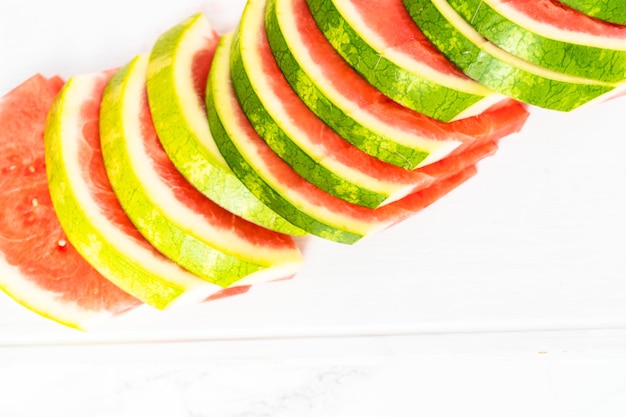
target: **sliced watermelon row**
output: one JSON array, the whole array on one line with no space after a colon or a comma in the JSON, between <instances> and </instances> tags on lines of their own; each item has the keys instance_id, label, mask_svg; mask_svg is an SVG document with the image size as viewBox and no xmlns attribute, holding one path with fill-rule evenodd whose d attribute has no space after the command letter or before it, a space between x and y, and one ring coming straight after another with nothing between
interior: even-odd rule
<instances>
[{"instance_id":1,"label":"sliced watermelon row","mask_svg":"<svg viewBox=\"0 0 626 417\"><path fill-rule=\"evenodd\" d=\"M295 275L302 263L301 253L290 236L256 224L252 220L266 221L267 217L257 216L256 207L268 213L270 225L281 226L273 220L278 217L250 194L238 196L238 204L251 219L246 219L226 209L193 185L181 173L166 150L188 125L198 124L197 120L186 123L185 116L204 102L203 88L195 88L194 80L206 80L218 38L205 20L194 16L171 29L156 42L151 54L140 55L108 77L97 74L71 77L56 99L48 118L46 133L46 161L53 203L69 240L86 259L106 277L132 295L156 308L163 309L182 300L201 301L223 288L283 279ZM123 227L123 234L141 235L154 251L185 271L185 275L174 273L174 266L155 266L154 258L124 243L123 236L116 237L99 217L110 214L113 203L117 211L121 208L134 228ZM235 179L226 165L220 165L219 161L214 164L213 187L208 191L222 193L221 199L232 194L233 190L225 190ZM114 203L97 199L106 182L95 176L108 177L107 185L117 199ZM90 166L99 166L86 172L84 163L89 151L80 148L86 141L101 152L89 154ZM182 29L196 32L178 42L170 43L167 38ZM179 79L192 85L191 92L186 95L179 92ZM200 112L197 116L208 126L206 112ZM163 72L174 72L174 76L161 79ZM281 220L294 234L300 231ZM176 55L181 49L192 52L186 55ZM221 180L230 174L230 183Z\"/></svg>"},{"instance_id":2,"label":"sliced watermelon row","mask_svg":"<svg viewBox=\"0 0 626 417\"><path fill-rule=\"evenodd\" d=\"M376 20L366 1L249 0L237 30L219 38L203 15L196 14L159 36L150 52L133 58L122 68L72 77L66 82L42 80L48 91L47 101L35 112L33 126L16 132L20 137L36 131L38 159L45 158L46 177L38 178L38 186L50 194L30 201L34 208L47 208L47 221L57 221L55 246L42 248L39 258L53 265L60 252L74 254L63 273L68 277L60 293L49 286L56 281L56 269L46 273L34 258L11 254L7 244L2 249L9 264L19 267L23 273L7 276L3 289L37 312L77 328L88 328L88 316L111 316L144 303L158 309L243 292L253 284L291 277L302 267L302 256L293 238L309 234L347 245L405 220L451 191L476 173L476 163L497 151L499 139L520 130L529 115L523 104L483 86L460 71L421 35L417 46L404 41L421 33L400 0L383 0L378 7L388 8L391 22ZM406 72L405 84L382 72L372 79L367 70L378 70L372 62L359 69L335 40L343 37L332 24L347 10L340 25L353 28L356 45L386 45L385 66ZM96 307L66 309L66 305L92 303L80 289L84 279L102 287ZM0 107L0 117L19 118L19 108ZM28 188L22 176L4 190ZM10 224L0 230L10 240ZM28 273L33 263L44 272ZM35 93L29 92L24 100L36 100ZM13 198L3 190L1 198Z\"/></svg>"},{"instance_id":3,"label":"sliced watermelon row","mask_svg":"<svg viewBox=\"0 0 626 417\"><path fill-rule=\"evenodd\" d=\"M354 243L366 235L386 228L406 218L443 195L467 178L473 171L473 164L479 157L494 152L493 142L481 149L483 153L478 156L468 152L458 165L448 167L427 187L395 202L376 209L368 208L344 201L325 192L303 178L277 154L270 147L257 132L247 118L235 93L229 67L231 48L235 41L233 33L223 37L220 43L208 87L207 102L210 123L216 142L236 173L248 187L277 212L304 230L323 238L343 243ZM427 200L412 206L403 201L419 199L420 194ZM464 174L452 179L448 178L462 172Z\"/></svg>"},{"instance_id":4,"label":"sliced watermelon row","mask_svg":"<svg viewBox=\"0 0 626 417\"><path fill-rule=\"evenodd\" d=\"M2 198L7 200L8 215L0 233L7 268L18 268L19 272L3 274L2 289L32 310L71 327L87 330L100 319L114 316L144 303L161 310L180 303L199 302L245 292L252 284L288 278L302 267L302 256L292 237L258 224L267 221L267 226L301 236L302 231L281 218L257 200L241 184L232 205L239 205L247 220L217 204L186 180L166 153L154 129L159 114L148 107L147 84L150 63L163 68L163 50L158 57L139 56L122 68L71 77L65 85L62 80L36 77L5 97L0 112L2 119L19 121L14 129L4 129L3 145L9 147L13 156L3 169L16 174L6 178ZM212 58L210 39L206 30L196 34L194 38L205 40L187 67L190 79L206 79ZM238 190L226 189L239 182L224 162L211 178L217 191L228 197ZM11 206L8 200L25 193L31 210L24 212L24 204ZM193 100L198 101L208 131L204 102L204 83ZM199 19L195 17L171 30L192 26ZM14 150L14 137L29 146ZM184 67L176 57L169 57L173 64ZM50 244L35 246L39 240ZM26 228L25 221L34 225Z\"/></svg>"},{"instance_id":5,"label":"sliced watermelon row","mask_svg":"<svg viewBox=\"0 0 626 417\"><path fill-rule=\"evenodd\" d=\"M2 158L0 164L2 186L0 196L3 212L0 228L0 250L3 256L2 272L0 276L0 288L22 305L42 315L70 327L86 329L139 306L141 302L113 284L99 273L85 260L68 240L52 205L46 170L44 144L44 133L47 115L55 97L65 82L57 77L49 79L37 74L18 86L0 99L0 146Z\"/></svg>"},{"instance_id":6,"label":"sliced watermelon row","mask_svg":"<svg viewBox=\"0 0 626 417\"><path fill-rule=\"evenodd\" d=\"M414 201L438 189L443 194L453 187L451 178L465 170L471 170L478 159L493 152L498 139L520 129L528 114L522 105L512 100L506 100L477 116L450 123L440 122L388 99L345 63L318 29L305 2L296 0L276 1L253 0L248 2L237 30L223 37L219 45L207 89L207 108L213 136L222 154L235 173L257 197L286 219L311 234L344 243L353 243L367 235L397 223L427 205ZM364 86L360 88L338 90L331 85L326 96L343 101L345 106L334 111L341 120L352 120L352 127L361 122L354 120L348 108L363 108L362 123L374 126L390 137L404 136L407 142L430 142L439 148L439 155L424 164L411 164L412 169L395 165L378 158L350 142L351 136L348 130L340 134L315 113L316 98L310 93L312 84L319 83ZM272 47L272 37L279 42L299 38L299 42L281 48ZM300 56L314 53L315 60L284 60L285 56ZM290 71L311 74L306 84L297 82L303 77L289 76ZM377 101L382 104L377 109L363 106ZM279 20L289 21L282 30L277 27ZM366 137L361 142L373 147ZM316 34L314 40L303 40ZM483 152L478 158L476 148ZM327 74L319 75L323 67Z\"/></svg>"},{"instance_id":7,"label":"sliced watermelon row","mask_svg":"<svg viewBox=\"0 0 626 417\"><path fill-rule=\"evenodd\" d=\"M520 101L548 109L569 111L591 102L602 101L621 93L626 83L626 26L603 21L553 0L403 0L407 11L425 36L451 61L468 76L491 89Z\"/></svg>"}]
</instances>

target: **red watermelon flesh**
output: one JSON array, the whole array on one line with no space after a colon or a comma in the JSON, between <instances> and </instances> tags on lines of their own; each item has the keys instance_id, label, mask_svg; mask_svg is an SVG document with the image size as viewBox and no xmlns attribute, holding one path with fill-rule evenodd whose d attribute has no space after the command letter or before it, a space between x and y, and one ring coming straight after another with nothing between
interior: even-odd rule
<instances>
[{"instance_id":1,"label":"red watermelon flesh","mask_svg":"<svg viewBox=\"0 0 626 417\"><path fill-rule=\"evenodd\" d=\"M447 157L434 163L419 169L423 173L436 178L442 180L476 163L482 159L495 153L498 148L497 141L493 141L478 142L469 146L463 151Z\"/></svg>"},{"instance_id":2,"label":"red watermelon flesh","mask_svg":"<svg viewBox=\"0 0 626 417\"><path fill-rule=\"evenodd\" d=\"M7 263L18 268L20 273L2 278L3 289L20 302L40 313L54 318L55 311L38 311L39 305L31 305L25 294L17 294L18 289L24 281L40 290L46 294L51 309L69 305L88 315L118 315L142 304L112 284L93 269L78 253L68 241L60 226L51 202L46 175L43 138L47 114L55 96L64 83L57 77L49 79L37 74L6 95L0 102L0 145L2 158L0 162L0 204L3 214L0 224L0 249ZM72 323L79 328L83 323Z\"/></svg>"},{"instance_id":3,"label":"red watermelon flesh","mask_svg":"<svg viewBox=\"0 0 626 417\"><path fill-rule=\"evenodd\" d=\"M274 119L280 127L286 125L285 119L294 127L290 130L300 143L300 147L314 159L326 166L338 176L342 176L343 172L357 172L364 177L368 177L372 181L383 181L401 189L406 194L424 188L432 183L432 179L416 171L409 170L387 163L367 154L351 144L336 133L311 111L292 88L284 76L274 57L265 31L260 28L256 45L261 68L254 68L255 72L248 75L270 87L272 96L260 97L262 101L279 103L283 114L274 115ZM296 169L299 162L297 158L290 162ZM336 79L345 79L341 74L335 74ZM265 127L266 120L260 120L261 128ZM263 21L257 22L262 28ZM302 175L308 175L308 170ZM289 136L290 132L284 131ZM348 176L347 181L352 181ZM282 145L276 145L279 149Z\"/></svg>"},{"instance_id":4,"label":"red watermelon flesh","mask_svg":"<svg viewBox=\"0 0 626 417\"><path fill-rule=\"evenodd\" d=\"M448 74L464 79L470 79L441 54L422 33L412 20L401 0L378 0L374 2L369 0L349 0L352 6L367 27L379 37L384 40L385 45L415 60L440 72Z\"/></svg>"},{"instance_id":5,"label":"red watermelon flesh","mask_svg":"<svg viewBox=\"0 0 626 417\"><path fill-rule=\"evenodd\" d=\"M554 27L572 32L582 33L607 38L626 40L626 25L621 25L602 21L591 17L577 10L571 8L556 0L499 0L499 2L538 22L544 23Z\"/></svg>"},{"instance_id":6,"label":"red watermelon flesh","mask_svg":"<svg viewBox=\"0 0 626 417\"><path fill-rule=\"evenodd\" d=\"M290 236L276 232L252 223L226 210L209 199L191 185L177 169L170 159L163 147L156 133L149 107L145 89L141 102L141 120L143 145L146 153L150 158L160 182L167 184L174 198L196 214L203 217L212 227L237 236L242 240L247 241L256 246L268 248L285 249L289 250L296 248L295 242Z\"/></svg>"},{"instance_id":7,"label":"red watermelon flesh","mask_svg":"<svg viewBox=\"0 0 626 417\"><path fill-rule=\"evenodd\" d=\"M84 141L80 142L78 153L83 158L82 165L89 167L84 178L88 183L94 200L101 209L105 210L105 215L112 224L126 235L130 237L138 244L152 252L155 252L152 246L146 241L133 224L123 210L116 196L111 187L104 165L100 143L99 118L100 104L102 93L106 84L115 71L111 70L103 72L94 86L93 94L85 98L81 110L81 115L84 122L82 129Z\"/></svg>"},{"instance_id":8,"label":"red watermelon flesh","mask_svg":"<svg viewBox=\"0 0 626 417\"><path fill-rule=\"evenodd\" d=\"M390 227L408 218L433 203L464 182L476 173L475 162L494 152L493 144L486 141L480 146L472 147L458 153L454 160L446 158L431 168L432 173L439 176L431 185L384 206L374 209L355 205L328 194L302 178L285 162L277 155L255 131L242 109L231 86L229 89L228 102L221 101L222 105L228 105L242 132L235 139L239 144L238 149L250 149L245 153L254 154L257 164L255 168L262 172L262 176L269 185L277 190L276 185L280 184L279 188L289 189L289 193L295 204L304 201L306 206L317 206L329 211L338 213L349 222L363 222L369 225L372 232Z\"/></svg>"},{"instance_id":9,"label":"red watermelon flesh","mask_svg":"<svg viewBox=\"0 0 626 417\"><path fill-rule=\"evenodd\" d=\"M240 286L236 286L225 288L209 296L205 301L213 301L225 298L242 294L247 293L251 287L250 285L242 285Z\"/></svg>"},{"instance_id":10,"label":"red watermelon flesh","mask_svg":"<svg viewBox=\"0 0 626 417\"><path fill-rule=\"evenodd\" d=\"M530 114L525 104L512 100L507 100L496 105L479 115L459 120L448 124L456 132L475 137L474 142L466 142L453 151L450 156L464 152L468 148L490 142L497 142L501 139L515 133L519 132L525 124Z\"/></svg>"},{"instance_id":11,"label":"red watermelon flesh","mask_svg":"<svg viewBox=\"0 0 626 417\"><path fill-rule=\"evenodd\" d=\"M293 0L294 18L304 45L310 50L309 55L315 57L316 69L325 79L334 81L333 85L337 92L354 102L373 119L377 119L381 123L416 136L433 140L447 141L454 140L462 143L458 152L476 141L493 141L520 130L528 117L528 112L522 104L514 100L505 99L478 115L448 123L436 120L399 104L384 95L356 72L326 40L316 23L305 0ZM421 33L408 14L401 0L385 0L375 3L362 0L351 0L354 7L361 12L362 18L393 47L399 48L406 53L443 71L456 73L461 72L439 53ZM376 18L382 13L386 15L385 19Z\"/></svg>"},{"instance_id":12,"label":"red watermelon flesh","mask_svg":"<svg viewBox=\"0 0 626 417\"><path fill-rule=\"evenodd\" d=\"M99 121L101 98L106 84L116 70L109 70L97 74L97 81L93 86L92 94L86 97L81 107L81 119L84 123L82 129L84 141L80 142L77 152L84 160L81 165L88 167L83 178L88 185L94 202L102 211L112 226L118 229L132 240L145 251L146 256L164 264L173 263L153 247L142 235L128 217L120 204L107 175L102 154L100 136ZM206 299L212 300L246 292L250 286L241 286L217 290ZM145 128L150 129L151 125L147 124Z\"/></svg>"},{"instance_id":13,"label":"red watermelon flesh","mask_svg":"<svg viewBox=\"0 0 626 417\"><path fill-rule=\"evenodd\" d=\"M450 156L463 155L457 158L439 160L431 169L426 166L410 171L383 162L362 152L329 129L299 98L285 79L272 54L265 32L260 30L258 45L263 66L257 77L266 77L289 115L292 122L300 126L302 132L312 132L305 138L300 138L303 142L310 141L312 147L323 147L326 155L344 165L361 171L373 177L408 184L414 182L413 193L430 185L439 176L447 176L455 171L452 165L472 158L476 151L475 146L482 150L484 146L489 148L488 155L493 152L496 141L520 130L530 115L523 104L511 99L505 99L479 115L448 123L435 120L397 104L384 96L362 78L333 50L317 27L304 0L298 0L296 8L299 22L306 21L301 31L307 36L312 36L310 44L320 49L312 55L337 73L328 73L328 77L337 81L344 93L357 100L363 108L371 109L373 115L409 131L418 131L425 136L443 140L454 138L464 142ZM379 6L390 4L391 0L384 0ZM357 6L366 7L365 2L357 2ZM465 150L471 150L466 155Z\"/></svg>"}]
</instances>

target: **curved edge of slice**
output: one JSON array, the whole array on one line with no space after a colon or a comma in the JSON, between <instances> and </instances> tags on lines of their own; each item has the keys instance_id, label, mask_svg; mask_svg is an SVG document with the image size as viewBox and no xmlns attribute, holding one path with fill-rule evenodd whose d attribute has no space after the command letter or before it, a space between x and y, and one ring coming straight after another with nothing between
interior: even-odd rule
<instances>
[{"instance_id":1,"label":"curved edge of slice","mask_svg":"<svg viewBox=\"0 0 626 417\"><path fill-rule=\"evenodd\" d=\"M230 55L236 32L232 32L222 36L216 53L207 89L207 108L210 126L219 149L235 173L252 192L274 210L299 227L316 236L340 243L353 244L369 233L386 228L392 223L387 221L369 221L350 214L344 215L333 210L338 205L345 209L354 213L369 213L373 210L357 206L331 196L304 180L272 150L255 131L240 106L232 85L230 71Z\"/></svg>"},{"instance_id":2,"label":"curved edge of slice","mask_svg":"<svg viewBox=\"0 0 626 417\"><path fill-rule=\"evenodd\" d=\"M321 119L344 139L364 152L385 162L407 169L434 162L448 154L462 142L453 138L429 137L421 132L417 123L414 130L398 128L397 118L381 116L381 112L388 108L394 112L418 113L390 100L383 100L383 94L355 72L336 51L317 27L304 0L271 0L267 2L266 19L266 29L269 42L278 64L287 80L303 102ZM349 98L345 92L347 82L355 96ZM327 68L338 71L332 79ZM368 100L376 101L370 107ZM435 130L443 136L443 131ZM374 106L377 111L370 110Z\"/></svg>"},{"instance_id":3,"label":"curved edge of slice","mask_svg":"<svg viewBox=\"0 0 626 417\"><path fill-rule=\"evenodd\" d=\"M597 100L614 89L615 85L554 72L537 66L514 56L482 38L445 0L403 0L410 14L426 36L452 61L462 69L467 75L493 89L520 101L540 107L560 111L570 111L586 103Z\"/></svg>"},{"instance_id":4,"label":"curved edge of slice","mask_svg":"<svg viewBox=\"0 0 626 417\"><path fill-rule=\"evenodd\" d=\"M290 236L272 231L246 221L218 206L191 186L175 168L161 147L152 123L145 91L148 56L140 55L113 76L105 92L102 110L102 129L103 156L112 187L125 211L138 229L152 245L182 267L208 281L224 287L235 284L248 285L253 281L264 282L293 276L302 266L302 255Z\"/></svg>"},{"instance_id":5,"label":"curved edge of slice","mask_svg":"<svg viewBox=\"0 0 626 417\"><path fill-rule=\"evenodd\" d=\"M36 73L0 98L0 147L5 158L0 164L3 172L0 196L3 207L3 217L8 224L0 226L0 289L12 299L34 313L68 327L84 331L90 330L139 306L141 302L112 284L91 266L85 260L67 240L51 202L45 165L44 135L47 116L56 96L65 82L59 77L48 78Z\"/></svg>"},{"instance_id":6,"label":"curved edge of slice","mask_svg":"<svg viewBox=\"0 0 626 417\"><path fill-rule=\"evenodd\" d=\"M57 98L57 104L50 113L45 137L46 153L46 163L52 200L60 221L69 240L92 266L117 286L147 304L159 309L164 309L175 304L200 302L222 289L182 269L158 252L147 242L143 240L119 205L107 179L101 153L98 129L100 102L105 86L113 73L106 72L79 75L70 78Z\"/></svg>"},{"instance_id":7,"label":"curved edge of slice","mask_svg":"<svg viewBox=\"0 0 626 417\"><path fill-rule=\"evenodd\" d=\"M104 309L100 310L85 308L64 298L61 294L43 288L28 280L22 279L9 279L4 277L17 276L24 273L17 267L7 264L4 260L0 260L0 287L5 294L17 303L40 316L70 328L82 331L88 331L99 327L127 311L138 306L130 304L122 311L114 312Z\"/></svg>"},{"instance_id":8,"label":"curved edge of slice","mask_svg":"<svg viewBox=\"0 0 626 417\"><path fill-rule=\"evenodd\" d=\"M266 0L250 0L246 5L236 37L233 41L230 62L233 85L242 109L257 132L274 151L302 177L325 192L348 202L365 207L374 208L388 204L429 183L430 179L418 173L385 163L361 151L340 137L312 112L293 90L283 75L273 55L265 33Z\"/></svg>"},{"instance_id":9,"label":"curved edge of slice","mask_svg":"<svg viewBox=\"0 0 626 417\"><path fill-rule=\"evenodd\" d=\"M374 209L360 207L331 196L304 180L269 148L252 127L242 110L235 94L230 77L229 56L235 32L223 36L218 47L207 93L207 110L216 142L232 169L253 192L286 217L314 235L341 243L352 244L369 235L397 224L419 212L476 174L475 163L481 159L495 152L497 139L518 129L527 114L519 104L507 120L508 129L502 126L491 135L484 135L480 141L452 156L420 169L437 178L433 184L387 205Z\"/></svg>"},{"instance_id":10,"label":"curved edge of slice","mask_svg":"<svg viewBox=\"0 0 626 417\"><path fill-rule=\"evenodd\" d=\"M204 100L206 82L219 37L203 14L197 13L161 34L152 47L148 68L147 91L154 125L165 150L176 167L191 184L213 201L235 214L264 227L283 233L300 236L305 233L283 219L253 196L231 171L216 147L208 126Z\"/></svg>"},{"instance_id":11,"label":"curved edge of slice","mask_svg":"<svg viewBox=\"0 0 626 417\"><path fill-rule=\"evenodd\" d=\"M621 39L621 49L613 49L612 38L596 39L582 31L578 32L576 27L571 30L565 30L537 20L531 15L525 15L520 11L501 1L485 0L446 0L450 5L482 36L513 55L545 68L570 75L608 82L622 81L626 76L626 43ZM552 3L534 5L543 8L550 5L554 6L553 14L560 12L560 8ZM583 14L577 13L583 19L592 20ZM569 25L577 25L572 20Z\"/></svg>"},{"instance_id":12,"label":"curved edge of slice","mask_svg":"<svg viewBox=\"0 0 626 417\"><path fill-rule=\"evenodd\" d=\"M448 74L402 51L398 51L384 43L384 35L363 21L360 11L349 1L322 0L318 1L306 0L313 16L326 38L344 58L356 70L373 85L390 98L409 108L439 120L448 121L476 115L504 98L500 95L465 76L452 65L448 65ZM411 36L418 38L424 37L408 16L401 20L391 19L392 22L403 22L412 24L405 30L412 31ZM425 48L419 52L427 56L439 53L434 50ZM386 0L384 6L397 6ZM402 12L401 7L394 10Z\"/></svg>"},{"instance_id":13,"label":"curved edge of slice","mask_svg":"<svg viewBox=\"0 0 626 417\"><path fill-rule=\"evenodd\" d=\"M612 23L626 25L626 9L622 0L558 0L563 4L597 19Z\"/></svg>"}]
</instances>

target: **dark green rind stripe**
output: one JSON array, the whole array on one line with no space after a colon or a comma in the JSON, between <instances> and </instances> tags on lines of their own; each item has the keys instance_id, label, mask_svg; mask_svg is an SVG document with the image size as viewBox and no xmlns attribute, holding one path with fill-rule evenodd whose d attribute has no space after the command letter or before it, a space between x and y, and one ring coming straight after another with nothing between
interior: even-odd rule
<instances>
[{"instance_id":1,"label":"dark green rind stripe","mask_svg":"<svg viewBox=\"0 0 626 417\"><path fill-rule=\"evenodd\" d=\"M332 195L345 201L368 208L377 208L389 198L388 194L368 189L351 181L330 170L300 147L283 127L284 122L276 119L268 112L265 103L270 99L260 96L251 80L250 71L259 70L255 68L248 69L249 64L244 54L255 54L256 45L243 45L242 40L243 35L257 39L257 34L246 35L246 31L256 31L254 6L249 2L238 29L242 32L233 41L230 60L232 83L236 94L244 112L257 132L272 149L300 175L312 184Z\"/></svg>"},{"instance_id":2,"label":"dark green rind stripe","mask_svg":"<svg viewBox=\"0 0 626 417\"><path fill-rule=\"evenodd\" d=\"M45 146L46 166L52 203L65 233L71 243L89 264L115 285L147 304L160 309L165 307L184 292L184 288L159 278L145 270L143 266L132 260L124 253L117 249L116 242L110 242L90 220L72 188L72 179L68 175L63 157L64 140L61 126L64 112L63 107L67 95L72 93L77 77L69 79L49 112L45 137Z\"/></svg>"},{"instance_id":3,"label":"dark green rind stripe","mask_svg":"<svg viewBox=\"0 0 626 417\"><path fill-rule=\"evenodd\" d=\"M176 167L190 183L211 200L227 210L251 222L275 231L297 236L306 234L283 219L253 196L229 169L223 160L217 160L210 150L203 144L189 126L184 113L186 106L196 104L183 102L180 93L176 91L176 83L174 67L177 52L177 46L200 19L205 19L202 15L197 14L164 32L157 40L151 50L147 87L153 121L163 147ZM206 134L210 136L208 129L208 120Z\"/></svg>"},{"instance_id":4,"label":"dark green rind stripe","mask_svg":"<svg viewBox=\"0 0 626 417\"><path fill-rule=\"evenodd\" d=\"M403 0L410 14L422 31L440 51L472 78L492 89L522 102L553 110L570 111L614 89L614 86L596 82L588 84L579 84L550 78L537 74L494 56L479 47L453 26L434 4L434 0Z\"/></svg>"},{"instance_id":5,"label":"dark green rind stripe","mask_svg":"<svg viewBox=\"0 0 626 417\"><path fill-rule=\"evenodd\" d=\"M224 253L208 245L195 236L192 231L182 229L165 214L146 192L144 185L137 176L133 164L133 156L128 153L122 126L124 126L121 103L126 75L137 61L135 60L115 74L105 92L102 113L107 125L120 128L102 134L102 148L106 170L119 201L131 220L146 239L163 254L189 271L210 282L226 287L247 276L262 269L260 265L253 264Z\"/></svg>"},{"instance_id":6,"label":"dark green rind stripe","mask_svg":"<svg viewBox=\"0 0 626 417\"><path fill-rule=\"evenodd\" d=\"M479 33L490 41L512 54L535 64L558 72L591 79L609 82L620 82L626 77L626 51L584 45L552 39L545 37L533 32L531 28L525 28L494 10L488 2L481 0L447 0L450 5ZM626 10L626 2L622 7Z\"/></svg>"},{"instance_id":7,"label":"dark green rind stripe","mask_svg":"<svg viewBox=\"0 0 626 417\"><path fill-rule=\"evenodd\" d=\"M213 66L207 86L207 111L211 130L220 151L235 174L249 189L256 196L268 206L298 227L316 236L333 241L346 244L353 244L363 237L362 235L337 228L327 224L304 212L281 195L281 183L272 184L262 176L263 167L251 165L237 145L237 135L229 133L229 124L237 123L234 117L226 113L228 106L220 106L219 104L223 89L231 88L231 81L222 79L223 76L230 77L228 68L220 70L220 66L228 67L231 47L232 35L224 35L221 40L215 55Z\"/></svg>"},{"instance_id":8,"label":"dark green rind stripe","mask_svg":"<svg viewBox=\"0 0 626 417\"><path fill-rule=\"evenodd\" d=\"M267 4L266 19L266 29L270 45L277 62L287 80L298 95L315 114L336 132L340 136L367 154L386 162L407 169L413 169L429 155L428 150L409 147L399 143L382 132L378 132L354 119L335 103L332 97L320 87L317 81L308 75L307 69L299 63L288 43L289 35L285 36L279 22L276 0L269 0Z\"/></svg>"},{"instance_id":9,"label":"dark green rind stripe","mask_svg":"<svg viewBox=\"0 0 626 417\"><path fill-rule=\"evenodd\" d=\"M327 39L348 63L361 75L384 94L393 100L409 108L439 120L446 121L452 120L466 109L485 98L482 96L463 92L440 84L391 61L376 50L351 26L349 21L338 11L332 0L307 0L311 12L319 27Z\"/></svg>"},{"instance_id":10,"label":"dark green rind stripe","mask_svg":"<svg viewBox=\"0 0 626 417\"><path fill-rule=\"evenodd\" d=\"M560 2L570 7L588 15L611 23L622 24L626 24L626 3L622 0L560 0Z\"/></svg>"},{"instance_id":11,"label":"dark green rind stripe","mask_svg":"<svg viewBox=\"0 0 626 417\"><path fill-rule=\"evenodd\" d=\"M311 234L329 240L346 244L352 244L360 240L363 236L344 231L325 224L301 211L284 198L256 173L257 167L251 166L248 162L238 151L214 113L209 113L216 140L222 152L227 156L227 160L233 170L257 197L284 217L290 220L299 227Z\"/></svg>"}]
</instances>

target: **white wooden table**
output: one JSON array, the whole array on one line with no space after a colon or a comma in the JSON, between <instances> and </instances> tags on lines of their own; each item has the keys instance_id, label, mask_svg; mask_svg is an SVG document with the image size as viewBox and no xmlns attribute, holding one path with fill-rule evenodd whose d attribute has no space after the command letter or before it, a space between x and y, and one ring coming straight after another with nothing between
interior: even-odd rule
<instances>
[{"instance_id":1,"label":"white wooden table","mask_svg":"<svg viewBox=\"0 0 626 417\"><path fill-rule=\"evenodd\" d=\"M626 113L626 97L566 115L534 109L523 132L503 140L498 154L480 164L479 175L417 216L392 229L350 247L312 239L303 242L307 266L294 280L261 286L244 295L168 313L138 310L89 335L70 330L34 315L0 293L0 414L8 416L190 416L354 416L408 415L451 416L622 416L626 414L626 189L626 135L622 126ZM69 75L117 66L149 47L157 35L193 12L204 11L222 33L234 26L244 2L183 0L162 5L146 1L112 0L94 4L70 1L11 0L0 3L0 95L34 73ZM77 21L71 7L88 18Z\"/></svg>"}]
</instances>

